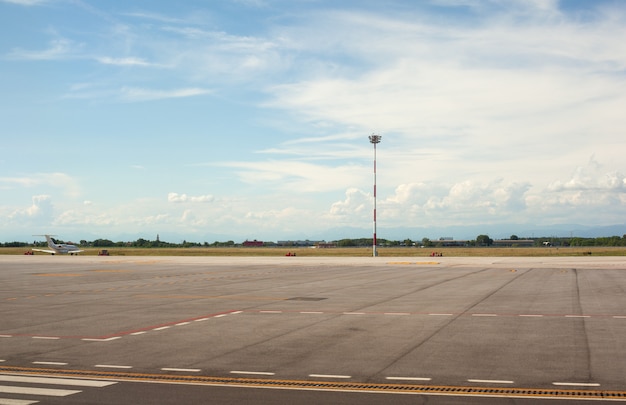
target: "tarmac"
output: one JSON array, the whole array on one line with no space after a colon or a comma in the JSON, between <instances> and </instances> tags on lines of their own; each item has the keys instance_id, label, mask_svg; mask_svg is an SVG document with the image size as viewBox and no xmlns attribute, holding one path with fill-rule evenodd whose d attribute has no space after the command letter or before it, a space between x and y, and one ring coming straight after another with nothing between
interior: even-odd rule
<instances>
[{"instance_id":1,"label":"tarmac","mask_svg":"<svg viewBox=\"0 0 626 405\"><path fill-rule=\"evenodd\" d=\"M131 378L191 378L236 383L321 385L390 388L433 387L490 389L517 394L531 390L546 394L556 390L610 394L626 400L626 260L621 257L430 257L426 258L246 257L147 257L37 256L0 256L0 372L47 373L121 374Z\"/></svg>"}]
</instances>

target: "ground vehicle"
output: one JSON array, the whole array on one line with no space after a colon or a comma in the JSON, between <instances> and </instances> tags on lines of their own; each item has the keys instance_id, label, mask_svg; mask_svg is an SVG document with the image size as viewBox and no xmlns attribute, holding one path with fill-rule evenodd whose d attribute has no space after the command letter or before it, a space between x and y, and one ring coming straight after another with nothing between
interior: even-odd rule
<instances>
[{"instance_id":1,"label":"ground vehicle","mask_svg":"<svg viewBox=\"0 0 626 405\"><path fill-rule=\"evenodd\" d=\"M108 256L110 255L108 251L109 250L103 249L98 252L98 256Z\"/></svg>"}]
</instances>

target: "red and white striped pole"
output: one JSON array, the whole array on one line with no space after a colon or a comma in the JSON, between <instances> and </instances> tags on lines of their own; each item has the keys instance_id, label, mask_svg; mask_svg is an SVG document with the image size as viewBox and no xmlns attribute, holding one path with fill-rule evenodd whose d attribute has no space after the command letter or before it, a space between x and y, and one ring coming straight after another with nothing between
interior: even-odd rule
<instances>
[{"instance_id":1,"label":"red and white striped pole","mask_svg":"<svg viewBox=\"0 0 626 405\"><path fill-rule=\"evenodd\" d=\"M376 146L381 140L382 136L374 134L369 136L369 141L373 144L374 148L374 179L373 194L374 198L373 219L373 257L377 257L376 245L377 247L377 242L376 211Z\"/></svg>"}]
</instances>

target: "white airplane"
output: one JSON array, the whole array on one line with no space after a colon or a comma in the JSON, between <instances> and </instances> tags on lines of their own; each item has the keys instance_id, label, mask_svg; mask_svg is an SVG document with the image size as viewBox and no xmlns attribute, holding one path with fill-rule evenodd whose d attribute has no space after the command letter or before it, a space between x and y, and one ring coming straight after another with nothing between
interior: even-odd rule
<instances>
[{"instance_id":1,"label":"white airplane","mask_svg":"<svg viewBox=\"0 0 626 405\"><path fill-rule=\"evenodd\" d=\"M48 244L49 250L45 249L32 249L32 251L36 251L40 252L49 253L53 255L58 254L68 254L73 255L83 251L74 245L68 244L56 244L51 237L57 235L33 235L36 236L45 236Z\"/></svg>"}]
</instances>

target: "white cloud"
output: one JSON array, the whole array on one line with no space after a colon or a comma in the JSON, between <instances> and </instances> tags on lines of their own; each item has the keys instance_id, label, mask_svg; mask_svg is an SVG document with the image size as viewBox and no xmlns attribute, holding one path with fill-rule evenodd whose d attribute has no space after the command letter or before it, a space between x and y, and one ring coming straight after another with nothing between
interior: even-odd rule
<instances>
[{"instance_id":1,"label":"white cloud","mask_svg":"<svg viewBox=\"0 0 626 405\"><path fill-rule=\"evenodd\" d=\"M75 57L81 46L68 39L62 38L51 40L50 45L47 49L34 51L21 49L17 48L10 52L8 56L9 59L25 60L53 60L64 59L70 57Z\"/></svg>"},{"instance_id":2,"label":"white cloud","mask_svg":"<svg viewBox=\"0 0 626 405\"><path fill-rule=\"evenodd\" d=\"M211 195L189 196L186 194L180 194L172 192L168 194L168 202L173 203L187 203L185 202L194 203L203 203L212 202L216 199Z\"/></svg>"},{"instance_id":3,"label":"white cloud","mask_svg":"<svg viewBox=\"0 0 626 405\"><path fill-rule=\"evenodd\" d=\"M67 196L76 197L81 194L81 188L77 179L67 174L60 172L50 172L48 173L35 173L27 176L5 177L0 177L0 187L7 189L14 189L17 187L31 188L36 187L51 187L61 189Z\"/></svg>"},{"instance_id":4,"label":"white cloud","mask_svg":"<svg viewBox=\"0 0 626 405\"><path fill-rule=\"evenodd\" d=\"M124 66L153 66L153 64L147 62L141 58L131 57L116 58L108 57L99 57L95 59L97 59L100 63L109 65Z\"/></svg>"},{"instance_id":5,"label":"white cloud","mask_svg":"<svg viewBox=\"0 0 626 405\"><path fill-rule=\"evenodd\" d=\"M191 97L209 94L211 94L212 90L200 88L185 88L166 90L149 89L129 87L125 87L120 90L121 97L123 100L131 102L148 101L166 99Z\"/></svg>"},{"instance_id":6,"label":"white cloud","mask_svg":"<svg viewBox=\"0 0 626 405\"><path fill-rule=\"evenodd\" d=\"M18 209L8 216L12 220L24 220L29 221L29 225L34 219L44 224L48 224L53 220L54 208L50 195L36 195L32 197L32 204L30 207L23 209Z\"/></svg>"},{"instance_id":7,"label":"white cloud","mask_svg":"<svg viewBox=\"0 0 626 405\"><path fill-rule=\"evenodd\" d=\"M42 4L46 2L48 0L0 0L1 1L7 3L20 5L27 6L32 6Z\"/></svg>"}]
</instances>

